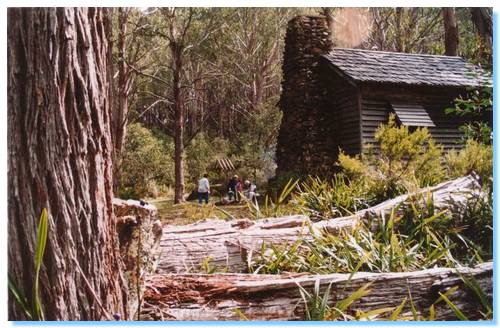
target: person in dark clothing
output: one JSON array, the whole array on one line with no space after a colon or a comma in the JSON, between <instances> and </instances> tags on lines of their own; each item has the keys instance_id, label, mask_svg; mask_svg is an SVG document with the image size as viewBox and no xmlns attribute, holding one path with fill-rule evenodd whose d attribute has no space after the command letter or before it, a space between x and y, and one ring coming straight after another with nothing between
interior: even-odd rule
<instances>
[{"instance_id":1,"label":"person in dark clothing","mask_svg":"<svg viewBox=\"0 0 500 328\"><path fill-rule=\"evenodd\" d=\"M238 198L237 193L237 189L236 187L238 183L238 176L236 175L234 175L230 180L228 184L228 197L229 201L237 200Z\"/></svg>"}]
</instances>

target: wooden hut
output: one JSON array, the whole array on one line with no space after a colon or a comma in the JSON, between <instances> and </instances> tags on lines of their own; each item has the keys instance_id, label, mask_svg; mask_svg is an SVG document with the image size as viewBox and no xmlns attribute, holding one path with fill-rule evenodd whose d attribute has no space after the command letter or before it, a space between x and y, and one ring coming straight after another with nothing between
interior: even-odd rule
<instances>
[{"instance_id":1,"label":"wooden hut","mask_svg":"<svg viewBox=\"0 0 500 328\"><path fill-rule=\"evenodd\" d=\"M443 146L445 150L460 147L459 141L462 135L459 127L464 124L464 119L456 115L445 114L445 109L453 106L454 99L465 94L467 88L483 86L487 81L480 70L459 57L348 49L336 48L320 58L320 65L324 67L322 76L327 92L327 100L331 111L335 112L335 132L339 147L349 154L363 153L365 145L372 144L376 147L374 136L378 126L387 122L390 113L394 113L399 123L413 128L422 127L428 128L434 140Z\"/></svg>"},{"instance_id":2,"label":"wooden hut","mask_svg":"<svg viewBox=\"0 0 500 328\"><path fill-rule=\"evenodd\" d=\"M447 150L460 147L461 132L459 128L464 122L462 118L445 114L445 109L453 106L453 100L466 92L467 88L480 86L491 82L480 69L459 57L427 55L353 49L333 48L328 24L323 16L297 16L288 23L284 51L282 89L279 105L283 113L277 144L277 175L289 173L327 175L334 172L339 148L351 155L363 153L369 144L374 144L373 149L377 150L374 138L375 132L379 125L387 122L390 113L394 113L400 123L412 128L427 127L435 140Z\"/></svg>"}]
</instances>

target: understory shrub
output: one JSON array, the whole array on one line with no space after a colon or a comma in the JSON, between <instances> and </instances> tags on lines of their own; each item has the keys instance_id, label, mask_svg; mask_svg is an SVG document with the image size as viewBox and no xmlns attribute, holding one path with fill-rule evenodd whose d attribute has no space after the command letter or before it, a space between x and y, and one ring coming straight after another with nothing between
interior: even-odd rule
<instances>
[{"instance_id":1,"label":"understory shrub","mask_svg":"<svg viewBox=\"0 0 500 328\"><path fill-rule=\"evenodd\" d=\"M127 199L132 198L136 199L148 196L152 187L167 185L172 185L174 181L173 144L165 138L161 138L138 123L128 125L124 148L122 155L119 193L119 197Z\"/></svg>"},{"instance_id":2,"label":"understory shrub","mask_svg":"<svg viewBox=\"0 0 500 328\"><path fill-rule=\"evenodd\" d=\"M487 186L491 186L492 182L493 158L493 149L492 145L486 145L471 139L466 142L465 147L459 151L452 150L445 156L447 174L449 178L454 178L466 175L475 172L479 175L483 184Z\"/></svg>"},{"instance_id":3,"label":"understory shrub","mask_svg":"<svg viewBox=\"0 0 500 328\"><path fill-rule=\"evenodd\" d=\"M391 115L387 124L383 124L376 130L375 139L380 147L379 154L375 155L366 154L362 157L358 156L352 157L345 154L341 151L337 163L341 170L351 181L360 181L359 184L365 186L366 199L371 199L376 203L389 199L418 188L439 183L445 178L445 171L441 163L442 149L435 144L427 128L418 128L414 131L403 125L397 127L395 116Z\"/></svg>"}]
</instances>

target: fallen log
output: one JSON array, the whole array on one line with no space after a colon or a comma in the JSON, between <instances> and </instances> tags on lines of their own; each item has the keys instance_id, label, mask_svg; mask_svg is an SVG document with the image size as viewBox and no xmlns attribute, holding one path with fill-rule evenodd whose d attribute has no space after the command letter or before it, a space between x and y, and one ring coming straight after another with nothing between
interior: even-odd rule
<instances>
[{"instance_id":1,"label":"fallen log","mask_svg":"<svg viewBox=\"0 0 500 328\"><path fill-rule=\"evenodd\" d=\"M162 255L158 264L158 273L199 272L202 268L201 263L209 261L211 267L218 271L237 272L247 272L249 258L248 254L254 254L260 251L262 244L275 244L292 243L300 239L313 239L312 234L326 230L331 233L335 233L343 229L350 229L356 226L361 219L372 219L388 213L396 206L404 202L410 197L420 193L432 193L435 206L443 210L451 201L455 207L457 203L463 202L480 188L478 177L473 174L431 187L422 189L417 193L411 193L397 197L370 208L357 212L355 215L316 222L312 222L307 216L298 215L276 218L270 218L252 221L248 219L229 221L210 219L184 226L164 226L160 246Z\"/></svg>"},{"instance_id":2,"label":"fallen log","mask_svg":"<svg viewBox=\"0 0 500 328\"><path fill-rule=\"evenodd\" d=\"M479 264L473 268L436 268L414 272L396 273L368 273L316 275L299 274L283 275L222 274L171 274L153 275L147 280L142 311L140 315L140 320L239 320L243 318L251 320L304 320L304 304L299 291L299 285L310 291L318 280L320 287L320 296L324 295L326 288L330 286L330 306L346 298L359 288L370 282L370 293L354 303L349 310L352 315L357 309L365 312L377 309L398 306L406 299L406 304L402 312L404 316L411 316L410 307L412 303L419 315L428 316L429 307L439 298L439 292L443 293L453 286L459 286L458 290L447 297L471 320L480 319L480 301L463 283L461 275L474 277L491 302L492 293L493 262ZM458 320L453 312L443 301L436 305L437 320Z\"/></svg>"}]
</instances>

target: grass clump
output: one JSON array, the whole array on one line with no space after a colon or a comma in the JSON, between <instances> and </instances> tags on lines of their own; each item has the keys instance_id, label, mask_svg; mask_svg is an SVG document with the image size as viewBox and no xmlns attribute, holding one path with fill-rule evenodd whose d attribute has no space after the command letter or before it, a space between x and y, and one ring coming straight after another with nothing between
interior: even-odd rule
<instances>
[{"instance_id":1,"label":"grass clump","mask_svg":"<svg viewBox=\"0 0 500 328\"><path fill-rule=\"evenodd\" d=\"M473 196L463 209L463 216L456 216L448 210L436 211L431 195L420 195L394 209L388 217L373 218L371 222L362 223L350 231L344 230L337 234L325 232L318 234L311 231L312 239L301 239L290 245L271 245L261 250L260 255L255 257L251 263L253 272L273 274L288 272L306 272L318 274L358 272L358 270L373 272L401 272L414 271L438 266L447 267L454 267L458 265L473 265L483 261L487 258L491 258L492 230L488 228L482 229L483 235L473 236L477 225L486 224L492 220L491 205L486 202L479 206ZM483 220L482 215L490 218Z\"/></svg>"},{"instance_id":2,"label":"grass clump","mask_svg":"<svg viewBox=\"0 0 500 328\"><path fill-rule=\"evenodd\" d=\"M364 186L363 181L357 180L349 181L345 175L337 174L329 182L316 177L310 177L299 185L290 202L303 213L313 218L321 219L325 219L350 215L357 211L369 207L371 201L364 196Z\"/></svg>"}]
</instances>

